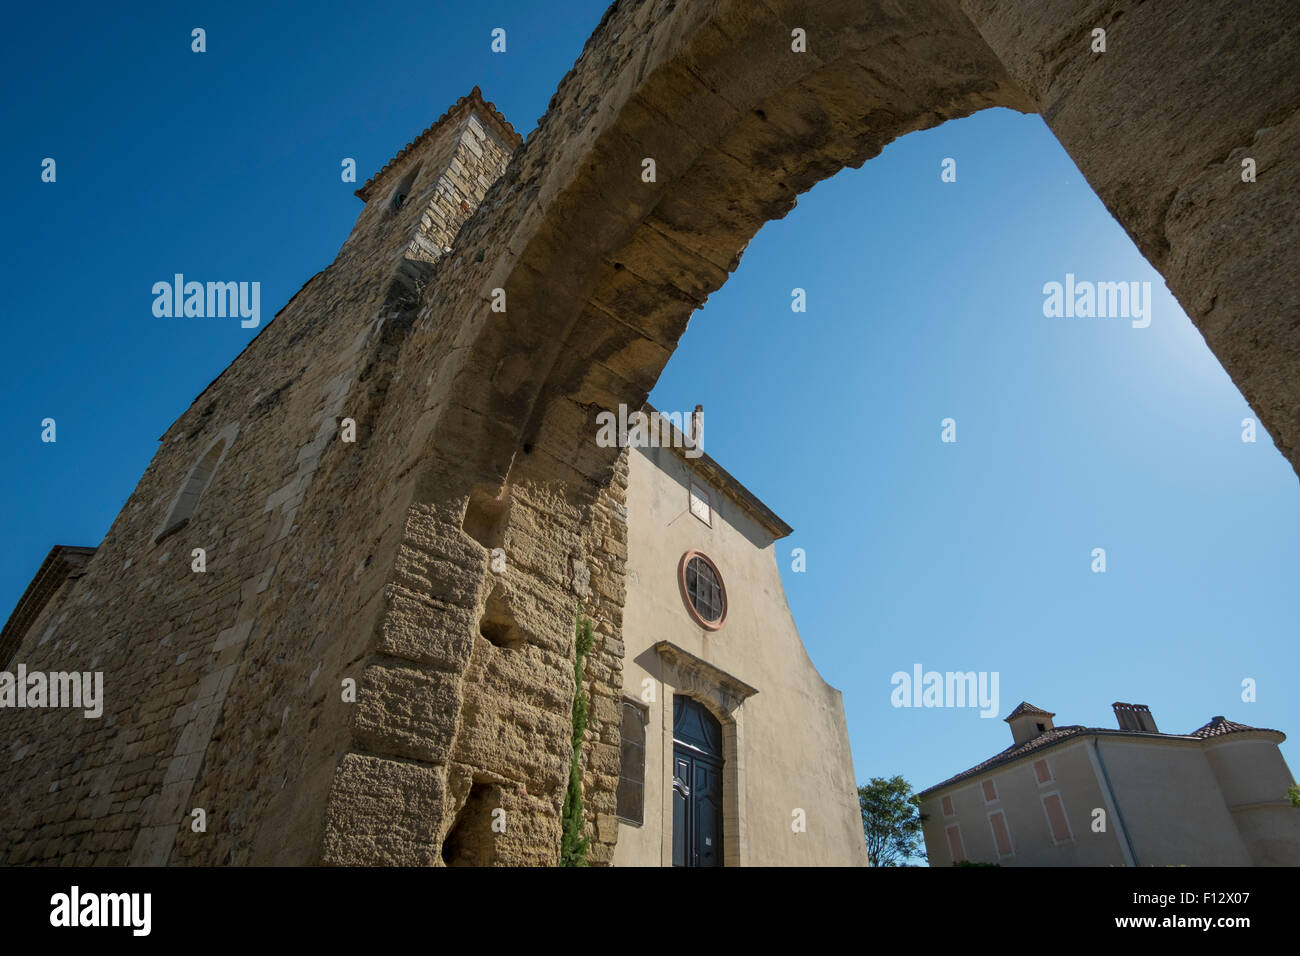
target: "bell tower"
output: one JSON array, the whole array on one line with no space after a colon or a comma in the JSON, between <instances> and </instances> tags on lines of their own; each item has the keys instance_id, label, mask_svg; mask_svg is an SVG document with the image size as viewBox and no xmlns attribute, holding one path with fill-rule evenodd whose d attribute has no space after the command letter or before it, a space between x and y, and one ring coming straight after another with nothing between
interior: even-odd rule
<instances>
[{"instance_id":1,"label":"bell tower","mask_svg":"<svg viewBox=\"0 0 1300 956\"><path fill-rule=\"evenodd\" d=\"M410 262L432 263L449 252L459 228L479 206L486 192L499 177L523 139L476 87L450 107L445 114L397 153L354 194L366 203L344 248L379 255L388 261L399 256Z\"/></svg>"}]
</instances>

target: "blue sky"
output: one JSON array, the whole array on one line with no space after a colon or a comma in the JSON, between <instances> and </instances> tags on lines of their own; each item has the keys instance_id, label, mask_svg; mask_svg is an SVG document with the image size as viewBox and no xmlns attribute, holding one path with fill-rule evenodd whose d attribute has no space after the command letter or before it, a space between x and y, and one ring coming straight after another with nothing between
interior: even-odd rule
<instances>
[{"instance_id":1,"label":"blue sky","mask_svg":"<svg viewBox=\"0 0 1300 956\"><path fill-rule=\"evenodd\" d=\"M999 672L1000 719L1023 698L1057 714L1056 723L1115 727L1112 701L1148 704L1162 731L1188 733L1215 715L1300 734L1300 704L1289 689L1295 674L1295 571L1300 554L1300 501L1295 474L1262 430L1255 445L1241 442L1241 421L1253 415L1192 324L1037 116L993 110L898 140L860 170L846 170L811 190L787 218L764 226L731 279L694 318L651 398L660 409L705 407L707 450L796 529L777 549L787 594L805 643L824 677L843 691L858 779L901 772L919 791L1009 746L1009 727L972 710L893 708L890 675L920 662L926 670ZM1128 320L1044 318L1042 287L1068 273L1095 281L1151 281L1153 300L1151 327L1136 330ZM808 313L791 313L793 287L807 289ZM939 181L944 157L957 159L957 183ZM940 442L941 420L956 419L957 443ZM791 571L792 547L807 550L807 572ZM1094 547L1106 548L1107 573L1091 572ZM1240 699L1245 678L1257 681L1257 702ZM1295 744L1282 749L1295 767Z\"/></svg>"},{"instance_id":2,"label":"blue sky","mask_svg":"<svg viewBox=\"0 0 1300 956\"><path fill-rule=\"evenodd\" d=\"M902 139L860 170L846 170L803 196L793 213L759 232L732 278L695 317L651 398L663 410L706 407L706 449L797 530L777 547L788 595L806 645L824 677L843 691L858 778L902 773L919 791L1008 745L1007 725L969 710L892 708L890 675L912 669L998 671L1001 718L1023 698L1057 713L1057 722L1113 726L1112 700L1150 704L1161 730L1186 733L1214 715L1300 734L1300 704L1288 685L1295 673L1295 570L1300 563L1300 496L1295 475L1261 429L1257 444L1241 442L1241 419L1254 416L1175 301L1039 119L995 110ZM318 4L295 13L270 4L61 8L58 18L24 7L3 37L6 215L2 249L6 290L3 402L6 449L0 603L7 615L52 544L98 544L152 456L158 437L255 334L232 321L154 319L150 286L177 273L261 281L264 322L336 254L362 206L338 175L342 158L354 157L362 181L476 83L526 135L604 12L604 1L557 4ZM1094 281L1151 281L1154 297L1151 327L1134 330L1125 319L1045 319L1042 286L1070 274ZM206 28L208 53L190 52L190 29ZM507 53L489 52L492 28L507 29ZM58 443L40 442L42 418L57 419ZM41 159L56 158L58 182L40 182ZM957 420L957 443L940 442L941 419ZM1090 572L1092 548L1106 548L1107 573ZM807 572L791 572L790 548L807 550ZM807 290L807 313L790 311L792 288ZM943 158L957 160L957 182L940 182ZM1240 700L1244 678L1258 681L1257 702Z\"/></svg>"}]
</instances>

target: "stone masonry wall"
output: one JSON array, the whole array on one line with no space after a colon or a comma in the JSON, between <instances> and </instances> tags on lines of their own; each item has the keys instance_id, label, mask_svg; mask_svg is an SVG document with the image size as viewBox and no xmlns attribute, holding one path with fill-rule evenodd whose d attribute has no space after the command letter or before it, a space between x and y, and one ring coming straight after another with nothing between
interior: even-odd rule
<instances>
[{"instance_id":1,"label":"stone masonry wall","mask_svg":"<svg viewBox=\"0 0 1300 956\"><path fill-rule=\"evenodd\" d=\"M706 5L619 3L613 6L552 100L551 109L440 264L401 355L381 438L407 451L401 462L382 462L377 485L398 487L410 501L384 622L368 667L368 701L330 792L323 860L344 863L547 863L558 857L560 810L569 758L568 703L572 699L573 617L584 565L591 569L603 642L589 664L595 723L583 754L597 863L612 856L621 674L619 630L625 538L605 533L620 492L604 507L603 488L618 488L619 451L597 446L594 413L622 402L639 409L691 312L738 261L738 249L762 222L791 208L793 195L854 157L876 152L891 134L851 126L852 97L836 96L845 119L775 150L765 143L767 169L796 165L779 187L762 180L759 197L738 163L725 184L710 169L674 192L641 181L642 156L655 156L663 179L684 176L704 134L730 128L738 110L703 89L708 80L659 63L682 55L684 37L726 52ZM957 71L942 71L888 128L900 130L938 121L924 109L938 95L947 115L958 115L1011 96L987 53ZM673 251L690 230L669 224L625 255L620 251L660 197L724 233L721 254ZM878 40L889 51L906 35L940 36L916 54L946 43L982 44L960 14L943 6L939 26L903 18ZM700 65L708 77L757 74L776 94L791 87L785 69L774 70L749 40L735 40L742 55ZM836 5L828 5L840 47L855 42L862 29ZM659 84L656 113L631 100L639 82ZM491 809L505 809L506 829L488 842L482 836ZM779 144L793 106L768 106L784 128L759 132ZM788 49L789 28L772 24L772 50ZM409 700L437 696L436 711L412 712ZM495 288L508 294L505 313L488 307ZM685 283L687 266L705 268L704 284ZM494 548L504 552L508 571L491 571ZM715 162L735 162L737 147L719 148ZM754 17L732 8L742 36Z\"/></svg>"},{"instance_id":2,"label":"stone masonry wall","mask_svg":"<svg viewBox=\"0 0 1300 956\"><path fill-rule=\"evenodd\" d=\"M535 862L554 858L567 744L561 706L572 695L573 562L591 546L586 530L617 467L617 453L593 442L599 410L641 405L694 311L724 282L758 227L792 209L798 194L845 166L859 166L896 137L989 107L1040 110L1107 204L1158 268L1293 461L1296 390L1284 376L1297 355L1295 308L1281 265L1294 259L1296 221L1286 219L1291 171L1272 166L1270 184L1244 192L1228 158L1255 137L1275 147L1294 113L1294 77L1282 60L1296 38L1280 6L1195 5L1172 21L1150 3L920 0L903 6L853 1L688 4L646 0L612 5L532 134L442 262L398 361L402 392L383 428L407 449L404 463L383 473L411 501L396 564L401 601L390 601L375 659L373 712L335 777L326 823L326 860L428 862L480 812L472 785L516 790L507 832L496 839L494 862ZM383 653L432 669L453 720L402 723L403 674L378 668ZM1131 108L1165 129L1162 110L1183 117L1175 160L1166 154L1167 137L1133 143L1134 127L1120 121ZM1108 28L1112 42L1103 57L1089 50L1092 27ZM1200 210L1221 192L1232 229ZM490 555L499 546L508 557L508 573L491 572ZM1214 261L1214 285L1198 290L1208 272L1186 264ZM509 296L505 313L487 307L494 288ZM1263 257L1222 252L1230 235L1234 247L1265 250ZM807 31L807 53L792 50L792 31ZM1264 52L1269 70L1251 72L1255 50ZM1195 135L1207 116L1215 116L1213 137ZM1225 75L1241 85L1221 97ZM514 635L500 646L480 635Z\"/></svg>"},{"instance_id":3,"label":"stone masonry wall","mask_svg":"<svg viewBox=\"0 0 1300 956\"><path fill-rule=\"evenodd\" d=\"M363 482L363 462L376 452L373 430L391 380L393 360L431 266L501 170L516 141L510 128L469 115L492 113L475 93L446 116L440 129L385 173L383 194L368 204L333 264L311 280L164 435L160 449L72 593L34 623L15 657L31 670L103 670L106 710L98 721L64 710L5 711L5 786L0 794L0 861L80 864L309 862L319 854L321 805L355 707L341 700L340 686L373 628L401 526L375 523L375 489ZM168 510L194 463L222 436L229 445L189 524L155 543ZM423 170L411 199L394 209L387 189L419 164ZM356 443L338 441L343 417L356 420ZM191 549L206 548L206 573L191 571ZM195 806L206 812L206 833L190 828Z\"/></svg>"}]
</instances>

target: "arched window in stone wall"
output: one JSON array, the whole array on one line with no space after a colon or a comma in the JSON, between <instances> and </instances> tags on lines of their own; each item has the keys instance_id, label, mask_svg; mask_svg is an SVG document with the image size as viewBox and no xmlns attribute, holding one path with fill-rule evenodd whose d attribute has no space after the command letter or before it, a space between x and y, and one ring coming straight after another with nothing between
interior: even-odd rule
<instances>
[{"instance_id":1,"label":"arched window in stone wall","mask_svg":"<svg viewBox=\"0 0 1300 956\"><path fill-rule=\"evenodd\" d=\"M195 512L204 492L210 484L221 462L234 439L239 427L234 424L215 437L188 473L187 477L171 506L162 528L153 541L158 542L186 526Z\"/></svg>"},{"instance_id":2,"label":"arched window in stone wall","mask_svg":"<svg viewBox=\"0 0 1300 956\"><path fill-rule=\"evenodd\" d=\"M411 195L422 168L422 163L415 165L402 179L399 184L392 192L389 205L391 211L399 210L404 206Z\"/></svg>"}]
</instances>

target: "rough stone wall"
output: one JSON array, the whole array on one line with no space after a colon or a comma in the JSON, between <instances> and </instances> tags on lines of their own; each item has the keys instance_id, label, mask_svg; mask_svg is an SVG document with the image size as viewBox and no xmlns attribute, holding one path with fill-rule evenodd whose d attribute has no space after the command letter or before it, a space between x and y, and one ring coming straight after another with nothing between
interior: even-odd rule
<instances>
[{"instance_id":1,"label":"rough stone wall","mask_svg":"<svg viewBox=\"0 0 1300 956\"><path fill-rule=\"evenodd\" d=\"M47 617L58 617L58 607L71 591L94 553L94 548L71 546L55 546L45 558L32 581L22 595L0 634L0 669L7 668L22 639L38 616L48 611Z\"/></svg>"},{"instance_id":2,"label":"rough stone wall","mask_svg":"<svg viewBox=\"0 0 1300 956\"><path fill-rule=\"evenodd\" d=\"M627 558L629 461L626 449L617 459L609 485L601 492L585 526L584 550L586 569L590 579L589 594L584 600L585 610L592 620L595 643L584 668L590 705L590 720L583 746L584 772L584 799L591 843L587 859L593 864L610 864L617 837L617 789L621 758L621 707L624 648L622 633Z\"/></svg>"},{"instance_id":3,"label":"rough stone wall","mask_svg":"<svg viewBox=\"0 0 1300 956\"><path fill-rule=\"evenodd\" d=\"M408 451L374 480L411 496L389 604L370 666L369 701L334 782L327 814L324 859L331 862L435 863L445 841L460 848L467 815L480 814L472 785L487 786L510 822L489 861L471 851L464 859L505 863L551 862L558 856L572 678L575 565L621 573L623 543L592 528L604 519L600 496L619 471L617 450L596 446L595 414L620 402L639 409L691 313L738 263L739 251L762 223L789 210L797 193L849 162L859 163L900 133L1003 101L1029 108L960 13L948 6L863 18L860 4L820 4L799 22L825 23L824 58L788 59L790 27L772 11L725 4L615 3L552 100L550 109L437 270L401 356L380 438ZM590 665L596 726L584 759L597 862L611 857L622 650L611 612L609 633ZM423 680L453 718L409 720L407 700ZM898 105L889 71L927 62L939 60ZM718 85L752 83L764 108L746 109L717 92ZM864 44L881 57L874 75L842 58ZM622 582L594 577L610 609L621 604ZM825 73L870 81L835 93ZM646 155L658 160L658 183L640 179ZM492 289L508 293L505 314L488 309ZM503 548L509 571L490 572L492 548ZM497 646L484 634L517 633L517 646ZM953 68L942 55L954 48L965 54Z\"/></svg>"},{"instance_id":4,"label":"rough stone wall","mask_svg":"<svg viewBox=\"0 0 1300 956\"><path fill-rule=\"evenodd\" d=\"M509 129L489 134L465 112L483 105L460 103L437 133L403 158L383 180L384 194L368 204L334 263L308 283L162 438L161 447L75 588L34 622L15 657L31 670L102 670L106 711L97 721L66 710L5 710L5 788L0 793L0 861L81 864L307 862L318 856L324 798L355 707L341 701L340 687L372 633L401 527L375 523L375 489L362 481L397 350L431 266L429 250L446 248L516 144ZM198 459L221 437L229 445L189 524L155 542L178 491ZM421 162L423 186L398 210L388 201L387 186ZM355 444L337 440L345 416L358 424ZM191 571L191 549L206 548L206 573ZM195 806L206 810L206 833L190 829Z\"/></svg>"},{"instance_id":5,"label":"rough stone wall","mask_svg":"<svg viewBox=\"0 0 1300 956\"><path fill-rule=\"evenodd\" d=\"M592 487L593 501L579 501L561 484L519 480L497 496L468 495L452 506L424 505L410 510L377 643L367 660L350 753L339 763L326 822L324 862L474 865L552 865L558 860L562 809L569 767L575 619L579 608L592 619L596 641L585 668L591 715L581 755L592 864L608 863L617 833L614 815L619 753L623 577L626 554L626 457L603 490ZM491 831L491 810L504 809L504 831ZM499 547L506 561L500 571L491 571L492 551Z\"/></svg>"},{"instance_id":6,"label":"rough stone wall","mask_svg":"<svg viewBox=\"0 0 1300 956\"><path fill-rule=\"evenodd\" d=\"M1246 131L1283 123L1294 103L1295 31L1280 5L1198 4L1173 18L1155 5L1118 2L863 2L675 3L614 3L550 103L550 108L439 271L399 361L407 392L392 405L391 433L410 438L408 465L396 472L413 501L397 567L419 569L411 587L437 598L388 608L392 631L429 636L421 649L449 674L467 674L479 618L506 615L526 636L533 666L492 687L449 677L456 722L420 730L466 765L527 779L526 842L502 860L547 858L558 840L559 781L568 757L562 721L548 724L547 710L571 695L571 612L574 589L569 560L587 547L584 528L617 457L594 443L596 412L622 404L639 408L694 310L724 282L757 228L791 209L798 194L847 165L859 165L900 135L992 106L1042 112L1106 203L1158 266L1288 455L1298 393L1284 373L1294 369L1299 328L1286 278L1297 247L1288 172L1275 166L1245 194L1225 157ZM332 792L326 856L330 859L420 861L449 833L461 796L448 793L438 751L417 776L422 801L444 808L440 827L407 814L401 796L417 783L407 765L384 766L359 753L345 757L344 768L368 762L369 777L340 775ZM1204 307L1216 287L1236 303L1221 338ZM1243 95L1219 96L1228 77L1250 74L1256 50L1266 57ZM356 822L400 817L410 832L397 842ZM1221 192L1237 196L1227 223L1199 210ZM1230 127L1199 139L1204 117L1179 105L1183 97ZM1088 48L1093 25L1112 30L1109 51L1099 58ZM499 545L509 554L510 575L492 578L488 554ZM485 304L492 288L507 290L509 314L493 314ZM1169 198L1179 196L1163 240L1151 235ZM794 29L807 30L808 53L791 51ZM1245 326L1245 313L1260 303L1271 310ZM641 177L647 157L657 164L653 182ZM386 707L373 725L390 725L395 713Z\"/></svg>"}]
</instances>

